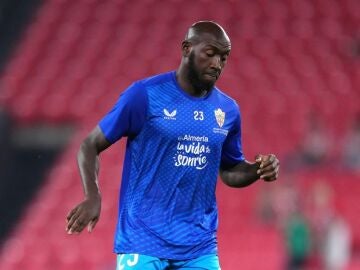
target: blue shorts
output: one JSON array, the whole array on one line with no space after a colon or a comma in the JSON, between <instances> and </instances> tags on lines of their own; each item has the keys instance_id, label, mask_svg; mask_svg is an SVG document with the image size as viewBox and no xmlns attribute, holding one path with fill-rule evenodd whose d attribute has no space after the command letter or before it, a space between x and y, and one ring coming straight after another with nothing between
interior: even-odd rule
<instances>
[{"instance_id":1,"label":"blue shorts","mask_svg":"<svg viewBox=\"0 0 360 270\"><path fill-rule=\"evenodd\" d=\"M117 254L117 266L116 270L167 270L174 269L189 270L187 269L196 270L220 270L219 260L217 254L205 255L194 259L186 260L178 260L160 259L156 257L138 254Z\"/></svg>"}]
</instances>

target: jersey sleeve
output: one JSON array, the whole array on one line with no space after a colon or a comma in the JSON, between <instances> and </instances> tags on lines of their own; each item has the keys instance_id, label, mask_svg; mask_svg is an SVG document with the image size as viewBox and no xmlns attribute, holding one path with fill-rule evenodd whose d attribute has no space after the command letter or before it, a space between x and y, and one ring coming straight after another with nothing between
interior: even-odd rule
<instances>
[{"instance_id":1,"label":"jersey sleeve","mask_svg":"<svg viewBox=\"0 0 360 270\"><path fill-rule=\"evenodd\" d=\"M114 143L122 137L127 136L136 136L141 130L145 122L147 113L147 108L148 104L146 91L142 85L138 81L127 88L120 96L118 100L110 112L109 112L103 117L99 123L99 126L103 133L105 137L110 143Z\"/></svg>"},{"instance_id":2,"label":"jersey sleeve","mask_svg":"<svg viewBox=\"0 0 360 270\"><path fill-rule=\"evenodd\" d=\"M243 154L241 142L241 121L240 112L241 111L237 110L236 119L235 117L234 123L228 134L226 139L223 145L222 152L221 161L221 165L220 165L222 169L228 169L245 160L245 158Z\"/></svg>"}]
</instances>

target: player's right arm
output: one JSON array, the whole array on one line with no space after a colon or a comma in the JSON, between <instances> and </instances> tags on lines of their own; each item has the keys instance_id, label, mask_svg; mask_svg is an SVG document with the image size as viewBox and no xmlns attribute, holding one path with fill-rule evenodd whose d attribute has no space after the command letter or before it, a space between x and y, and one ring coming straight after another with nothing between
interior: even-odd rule
<instances>
[{"instance_id":1,"label":"player's right arm","mask_svg":"<svg viewBox=\"0 0 360 270\"><path fill-rule=\"evenodd\" d=\"M70 211L67 217L67 223L66 230L69 234L81 232L87 225L90 233L99 219L101 206L101 197L98 184L99 158L99 154L112 144L124 137L134 137L140 132L145 122L147 115L147 94L142 84L138 82L131 85L122 93L114 106L101 120L98 125L88 136L82 143L78 155L78 164L85 196L84 200Z\"/></svg>"},{"instance_id":2,"label":"player's right arm","mask_svg":"<svg viewBox=\"0 0 360 270\"><path fill-rule=\"evenodd\" d=\"M67 216L67 221L66 230L69 234L76 233L80 233L87 225L89 233L94 228L100 216L101 206L101 196L98 184L99 160L99 154L111 145L111 143L107 141L99 126L97 126L92 131L84 140L81 145L77 157L78 165L85 197L83 201L74 207Z\"/></svg>"}]
</instances>

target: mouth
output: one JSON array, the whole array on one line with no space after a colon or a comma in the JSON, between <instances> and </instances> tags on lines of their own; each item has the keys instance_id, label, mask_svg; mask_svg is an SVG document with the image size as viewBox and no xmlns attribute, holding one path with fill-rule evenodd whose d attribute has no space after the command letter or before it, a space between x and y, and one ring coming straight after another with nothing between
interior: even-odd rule
<instances>
[{"instance_id":1,"label":"mouth","mask_svg":"<svg viewBox=\"0 0 360 270\"><path fill-rule=\"evenodd\" d=\"M208 72L210 73L205 73L205 76L211 77L213 79L217 80L219 76L219 73L213 72Z\"/></svg>"}]
</instances>

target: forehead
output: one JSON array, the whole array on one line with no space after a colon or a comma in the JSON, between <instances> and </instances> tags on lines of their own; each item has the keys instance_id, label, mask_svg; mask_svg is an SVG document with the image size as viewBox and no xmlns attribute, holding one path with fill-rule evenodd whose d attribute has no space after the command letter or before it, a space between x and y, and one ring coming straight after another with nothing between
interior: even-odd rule
<instances>
[{"instance_id":1,"label":"forehead","mask_svg":"<svg viewBox=\"0 0 360 270\"><path fill-rule=\"evenodd\" d=\"M223 36L217 37L211 34L207 33L203 33L199 38L199 43L197 44L203 48L206 47L213 47L219 50L224 51L230 51L231 49L231 44L229 39L225 36Z\"/></svg>"}]
</instances>

